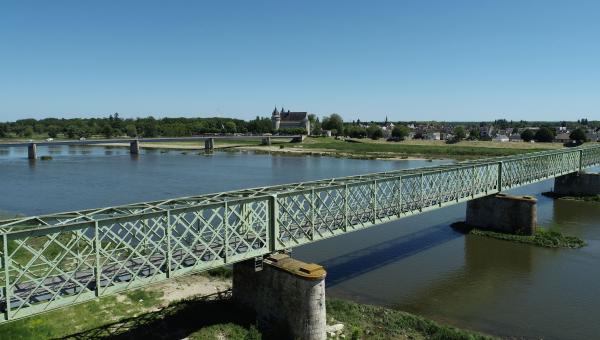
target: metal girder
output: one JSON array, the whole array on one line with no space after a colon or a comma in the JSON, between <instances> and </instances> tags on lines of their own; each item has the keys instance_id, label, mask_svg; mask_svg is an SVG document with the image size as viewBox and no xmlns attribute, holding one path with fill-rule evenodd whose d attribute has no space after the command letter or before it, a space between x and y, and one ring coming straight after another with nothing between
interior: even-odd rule
<instances>
[{"instance_id":1,"label":"metal girder","mask_svg":"<svg viewBox=\"0 0 600 340\"><path fill-rule=\"evenodd\" d=\"M12 320L183 275L225 265L376 225L513 188L600 165L600 145L596 145L461 162L452 164L239 190L119 206L13 219L0 221L0 256L2 260L0 271L0 321Z\"/></svg>"}]
</instances>

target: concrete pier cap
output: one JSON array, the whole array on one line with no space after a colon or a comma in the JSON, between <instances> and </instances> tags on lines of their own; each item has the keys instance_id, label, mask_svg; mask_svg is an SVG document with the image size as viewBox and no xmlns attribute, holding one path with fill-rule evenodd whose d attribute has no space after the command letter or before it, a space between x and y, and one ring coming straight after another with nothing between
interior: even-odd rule
<instances>
[{"instance_id":1,"label":"concrete pier cap","mask_svg":"<svg viewBox=\"0 0 600 340\"><path fill-rule=\"evenodd\" d=\"M530 235L534 233L537 226L537 199L532 196L514 196L501 193L469 201L467 204L466 225L480 229L510 233Z\"/></svg>"},{"instance_id":2,"label":"concrete pier cap","mask_svg":"<svg viewBox=\"0 0 600 340\"><path fill-rule=\"evenodd\" d=\"M233 299L238 306L255 313L258 326L268 337L286 339L326 339L325 279L326 275L325 269L318 264L306 263L292 258L286 254L275 254L264 258L263 270L257 271L254 260L245 261L234 264L233 269Z\"/></svg>"}]
</instances>

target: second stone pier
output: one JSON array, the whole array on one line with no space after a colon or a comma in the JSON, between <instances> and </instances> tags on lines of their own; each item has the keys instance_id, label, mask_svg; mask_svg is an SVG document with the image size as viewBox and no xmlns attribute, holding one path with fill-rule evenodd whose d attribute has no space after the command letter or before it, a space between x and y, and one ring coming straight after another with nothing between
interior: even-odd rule
<instances>
[{"instance_id":1,"label":"second stone pier","mask_svg":"<svg viewBox=\"0 0 600 340\"><path fill-rule=\"evenodd\" d=\"M600 174L594 173L589 173L579 172L557 177L555 178L554 185L554 191L553 193L559 196L573 196L577 197L584 196L593 196L600 195Z\"/></svg>"},{"instance_id":2,"label":"second stone pier","mask_svg":"<svg viewBox=\"0 0 600 340\"><path fill-rule=\"evenodd\" d=\"M532 235L536 229L537 223L537 201L534 197L528 196L512 196L504 194L495 194L497 195L488 196L470 201L467 204L466 225L480 229L526 235Z\"/></svg>"}]
</instances>

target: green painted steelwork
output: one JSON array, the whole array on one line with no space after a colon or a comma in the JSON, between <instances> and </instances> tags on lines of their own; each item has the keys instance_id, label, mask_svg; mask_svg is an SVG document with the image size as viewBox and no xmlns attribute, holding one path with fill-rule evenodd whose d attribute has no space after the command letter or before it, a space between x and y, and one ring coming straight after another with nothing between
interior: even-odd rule
<instances>
[{"instance_id":1,"label":"green painted steelwork","mask_svg":"<svg viewBox=\"0 0 600 340\"><path fill-rule=\"evenodd\" d=\"M240 190L182 198L0 221L0 234L2 238L0 288L0 310L3 314L2 321L12 320L134 288L260 256L447 206L595 166L600 165L600 144L583 147L539 152L509 157L491 158L445 165Z\"/></svg>"}]
</instances>

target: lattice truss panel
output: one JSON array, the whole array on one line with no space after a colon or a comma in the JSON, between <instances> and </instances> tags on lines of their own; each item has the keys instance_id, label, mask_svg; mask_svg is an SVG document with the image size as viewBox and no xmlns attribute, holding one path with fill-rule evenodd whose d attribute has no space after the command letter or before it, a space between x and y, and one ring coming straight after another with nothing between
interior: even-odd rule
<instances>
[{"instance_id":1,"label":"lattice truss panel","mask_svg":"<svg viewBox=\"0 0 600 340\"><path fill-rule=\"evenodd\" d=\"M535 182L542 179L554 177L571 172L579 167L580 157L580 153L557 153L512 160L508 162L503 162L502 167L502 186L505 188L510 188Z\"/></svg>"},{"instance_id":2,"label":"lattice truss panel","mask_svg":"<svg viewBox=\"0 0 600 340\"><path fill-rule=\"evenodd\" d=\"M242 190L114 207L23 218L1 221L0 311L6 321L167 279L178 275L205 270L375 225L391 220L498 192L507 189L562 175L600 164L600 145L540 152L517 156L494 158L430 167Z\"/></svg>"}]
</instances>

